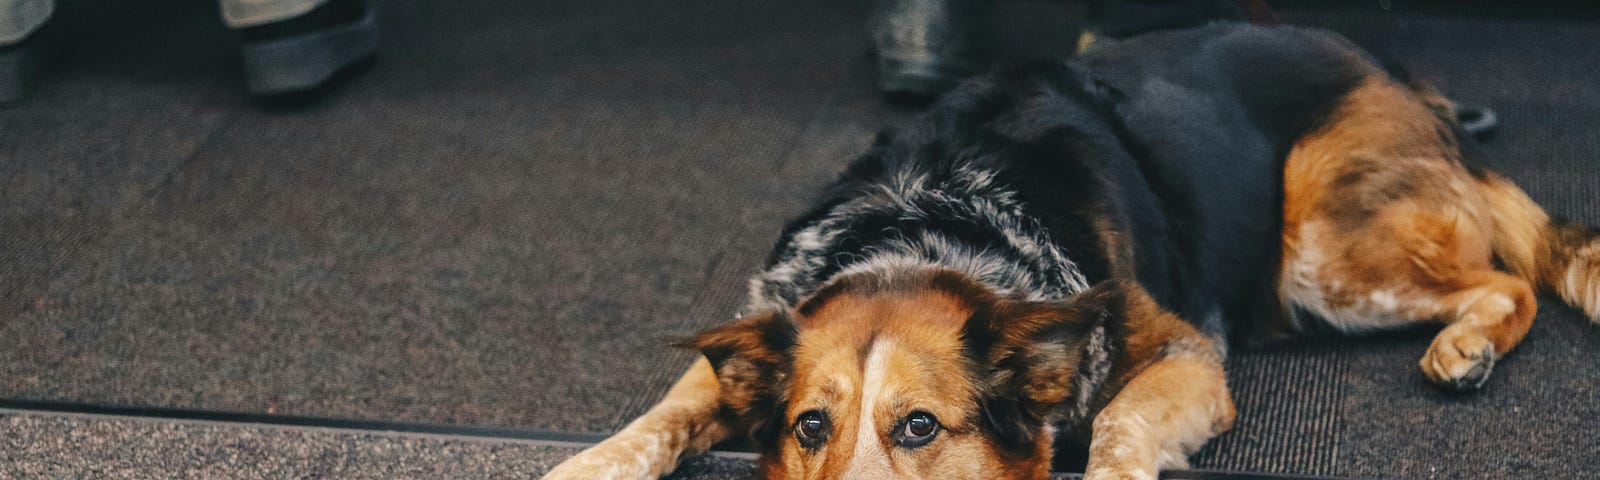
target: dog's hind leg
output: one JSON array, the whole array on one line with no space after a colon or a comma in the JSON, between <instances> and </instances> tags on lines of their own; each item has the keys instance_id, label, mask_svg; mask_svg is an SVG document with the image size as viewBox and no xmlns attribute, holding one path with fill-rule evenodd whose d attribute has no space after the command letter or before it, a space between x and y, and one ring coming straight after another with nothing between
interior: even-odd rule
<instances>
[{"instance_id":1,"label":"dog's hind leg","mask_svg":"<svg viewBox=\"0 0 1600 480\"><path fill-rule=\"evenodd\" d=\"M639 479L660 477L675 468L682 457L706 451L711 445L728 437L728 428L717 420L719 386L716 375L710 363L704 358L699 358L668 392L663 400L615 435L585 450L560 464L542 478L549 480Z\"/></svg>"},{"instance_id":2,"label":"dog's hind leg","mask_svg":"<svg viewBox=\"0 0 1600 480\"><path fill-rule=\"evenodd\" d=\"M1421 361L1422 369L1433 382L1452 389L1480 388L1498 358L1515 347L1530 327L1536 308L1531 281L1553 264L1542 232L1549 219L1512 185L1462 163L1460 146L1445 121L1411 90L1387 79L1374 77L1347 95L1325 124L1299 140L1285 161L1284 262L1280 275L1281 299L1321 318L1296 319L1294 327L1306 327L1300 320L1319 321L1347 334L1383 330L1429 321L1447 323ZM1497 257L1521 277L1497 271L1493 260Z\"/></svg>"},{"instance_id":3,"label":"dog's hind leg","mask_svg":"<svg viewBox=\"0 0 1600 480\"><path fill-rule=\"evenodd\" d=\"M1536 306L1532 288L1527 282L1507 274L1491 270L1472 272L1457 279L1463 288L1438 298L1433 315L1449 323L1435 338L1420 363L1423 371L1436 384L1458 390L1478 389L1485 382L1496 360L1514 347L1527 332L1533 320Z\"/></svg>"},{"instance_id":4,"label":"dog's hind leg","mask_svg":"<svg viewBox=\"0 0 1600 480\"><path fill-rule=\"evenodd\" d=\"M1531 325L1536 308L1532 286L1525 280L1493 269L1488 228L1467 209L1456 209L1454 205L1420 208L1404 201L1382 208L1370 222L1341 226L1332 221L1305 222L1286 232L1285 266L1281 288L1285 299L1316 314L1327 325L1349 334L1391 329L1434 320L1446 324L1420 361L1423 372L1436 384L1459 391L1482 387L1496 361L1519 343Z\"/></svg>"}]
</instances>

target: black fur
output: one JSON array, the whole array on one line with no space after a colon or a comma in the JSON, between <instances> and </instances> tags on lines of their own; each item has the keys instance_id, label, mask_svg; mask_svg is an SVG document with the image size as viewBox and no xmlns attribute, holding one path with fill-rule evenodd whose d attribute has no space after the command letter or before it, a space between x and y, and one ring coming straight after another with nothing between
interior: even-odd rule
<instances>
[{"instance_id":1,"label":"black fur","mask_svg":"<svg viewBox=\"0 0 1600 480\"><path fill-rule=\"evenodd\" d=\"M1136 281L1162 306L1195 324L1224 346L1229 330L1246 333L1280 313L1275 294L1282 213L1282 161L1297 137L1318 126L1344 93L1381 69L1346 41L1326 32L1294 28L1221 25L1151 35L1101 45L1078 61L1016 64L970 80L939 101L914 128L886 133L829 188L815 208L787 226L763 273L752 280L748 312L792 308L842 273L923 264L963 272L1001 296L1016 300L1064 301L1098 283L1114 279ZM982 410L999 445L1023 454L1043 423L1012 397L987 398ZM1086 335L1103 335L1104 342L1085 342L1079 373L1105 371L1125 332L1113 316ZM980 360L996 339L974 332L966 347ZM1079 398L1076 411L1092 400Z\"/></svg>"}]
</instances>

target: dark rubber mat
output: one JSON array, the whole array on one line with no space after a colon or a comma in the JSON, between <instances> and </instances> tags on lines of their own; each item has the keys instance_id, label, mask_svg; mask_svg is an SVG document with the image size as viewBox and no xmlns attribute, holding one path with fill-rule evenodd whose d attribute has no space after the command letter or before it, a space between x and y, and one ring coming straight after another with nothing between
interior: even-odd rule
<instances>
[{"instance_id":1,"label":"dark rubber mat","mask_svg":"<svg viewBox=\"0 0 1600 480\"><path fill-rule=\"evenodd\" d=\"M310 107L265 109L246 102L229 33L217 26L214 1L186 0L147 10L102 0L64 1L48 37L59 46L33 99L0 113L0 398L599 433L617 429L656 400L691 358L663 346L669 339L728 318L778 228L821 183L866 146L875 130L909 116L873 92L861 1L762 6L744 2L385 2L379 13L386 37L376 67ZM1198 468L1296 474L1399 478L1580 477L1600 473L1600 405L1595 402L1600 329L1548 300L1525 345L1501 363L1484 393L1450 396L1427 387L1415 365L1428 341L1427 331L1372 341L1319 342L1235 355L1230 373L1241 415L1238 425L1194 459ZM1329 25L1438 84L1451 96L1494 108L1502 123L1487 146L1505 172L1558 215L1599 224L1600 87L1591 74L1600 64L1600 29L1592 23L1405 14L1355 7L1288 7L1292 22ZM1020 27L1005 34L1070 44L1073 5L1007 1L1000 6ZM549 463L565 453L502 453ZM156 439L129 435L129 449Z\"/></svg>"}]
</instances>

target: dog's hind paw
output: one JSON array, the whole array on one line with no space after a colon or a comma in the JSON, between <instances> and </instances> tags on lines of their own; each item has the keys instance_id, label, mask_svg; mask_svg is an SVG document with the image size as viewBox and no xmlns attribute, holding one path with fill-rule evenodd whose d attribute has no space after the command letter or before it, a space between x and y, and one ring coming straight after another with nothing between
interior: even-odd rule
<instances>
[{"instance_id":1,"label":"dog's hind paw","mask_svg":"<svg viewBox=\"0 0 1600 480\"><path fill-rule=\"evenodd\" d=\"M1486 383L1497 359L1493 343L1487 337L1465 325L1453 325L1441 331L1419 363L1425 373L1433 383L1452 391L1471 391L1479 389Z\"/></svg>"}]
</instances>

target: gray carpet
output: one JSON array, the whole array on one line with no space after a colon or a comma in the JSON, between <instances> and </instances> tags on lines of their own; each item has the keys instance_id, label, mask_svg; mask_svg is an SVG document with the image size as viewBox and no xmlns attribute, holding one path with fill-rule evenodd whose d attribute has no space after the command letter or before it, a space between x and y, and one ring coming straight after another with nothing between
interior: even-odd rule
<instances>
[{"instance_id":1,"label":"gray carpet","mask_svg":"<svg viewBox=\"0 0 1600 480\"><path fill-rule=\"evenodd\" d=\"M60 415L0 411L0 428L8 433L0 441L0 476L7 478L150 478L339 478L343 479L456 478L536 478L581 447L551 442L530 441L212 422L176 422L100 416ZM733 479L749 477L750 461L726 456L700 456L685 462L680 479Z\"/></svg>"},{"instance_id":2,"label":"gray carpet","mask_svg":"<svg viewBox=\"0 0 1600 480\"><path fill-rule=\"evenodd\" d=\"M0 478L106 478L110 479L179 478L330 478L367 479L452 478L536 478L582 448L582 444L548 441L213 421L178 421L110 415L63 414L0 409L0 428L9 434L0 441ZM730 480L750 478L754 469L751 453L718 452L686 458L666 480ZM1188 471L1163 474L1168 480L1285 480L1277 477ZM1052 480L1073 480L1081 477L1070 473L1056 473Z\"/></svg>"},{"instance_id":3,"label":"gray carpet","mask_svg":"<svg viewBox=\"0 0 1600 480\"><path fill-rule=\"evenodd\" d=\"M582 447L551 442L245 424L221 422L175 422L110 416L58 415L0 410L0 427L9 433L0 440L0 475L7 478L60 479L92 478L117 479L219 478L334 478L347 479L536 478ZM750 478L754 468L748 454L719 453L687 458L667 480L733 480ZM1072 480L1076 475L1057 474L1055 480Z\"/></svg>"},{"instance_id":4,"label":"gray carpet","mask_svg":"<svg viewBox=\"0 0 1600 480\"><path fill-rule=\"evenodd\" d=\"M0 398L590 432L614 431L653 402L691 358L662 344L728 317L780 224L884 125L906 120L912 110L887 106L872 89L861 1L760 5L749 2L387 2L381 11L386 43L377 66L306 108L265 108L245 102L230 38L208 0L187 0L140 7L102 0L66 0L46 37L58 50L35 97L0 116ZM1600 411L1593 382L1600 371L1600 330L1548 300L1526 344L1500 366L1485 393L1448 396L1426 387L1414 365L1428 338L1412 334L1375 342L1324 342L1238 355L1231 371L1242 415L1238 427L1196 458L1199 467L1287 473L1415 478L1587 476L1600 471ZM1295 9L1284 7L1293 21L1331 26L1439 83L1452 96L1494 106L1504 123L1489 146L1507 173L1558 214L1598 224L1600 86L1590 73L1600 64L1596 24L1395 14L1372 6ZM1003 44L1029 46L1020 56L1065 50L1076 4L1005 2L1000 16L1019 19ZM517 452L531 463L563 454Z\"/></svg>"},{"instance_id":5,"label":"gray carpet","mask_svg":"<svg viewBox=\"0 0 1600 480\"><path fill-rule=\"evenodd\" d=\"M263 111L244 102L210 3L186 2L169 12L193 23L196 38L222 41L223 53L187 60L212 66L175 79L151 74L159 88L140 90L142 69L167 67L118 54L166 58L165 48L194 41L146 35L137 27L109 28L107 46L139 41L154 51L101 52L101 43L76 45L31 103L0 114L28 135L6 137L4 169L18 187L6 202L5 268L0 367L6 397L224 410L581 430L615 429L644 408L690 357L661 346L670 338L729 317L742 294L742 281L807 191L866 141L881 120L857 113L871 96L840 107L837 87L861 54L855 35L813 36L858 15L826 6L792 9L647 4L601 12L547 2L483 2L468 10L434 2L389 3L385 13L386 41L380 65L313 108ZM100 13L81 5L61 11L61 21ZM70 31L110 27L85 19ZM93 62L112 62L134 73L113 72Z\"/></svg>"},{"instance_id":6,"label":"gray carpet","mask_svg":"<svg viewBox=\"0 0 1600 480\"><path fill-rule=\"evenodd\" d=\"M57 414L0 410L0 427L11 434L0 441L0 475L9 478L68 478L145 479L188 478L326 478L356 479L465 478L537 478L583 446L554 442L268 425L226 422L163 421L132 417ZM686 458L666 480L733 480L750 478L755 468L750 454L720 452ZM1199 480L1213 478L1204 472L1183 472L1166 478ZM1052 480L1075 480L1079 475L1058 472Z\"/></svg>"}]
</instances>

